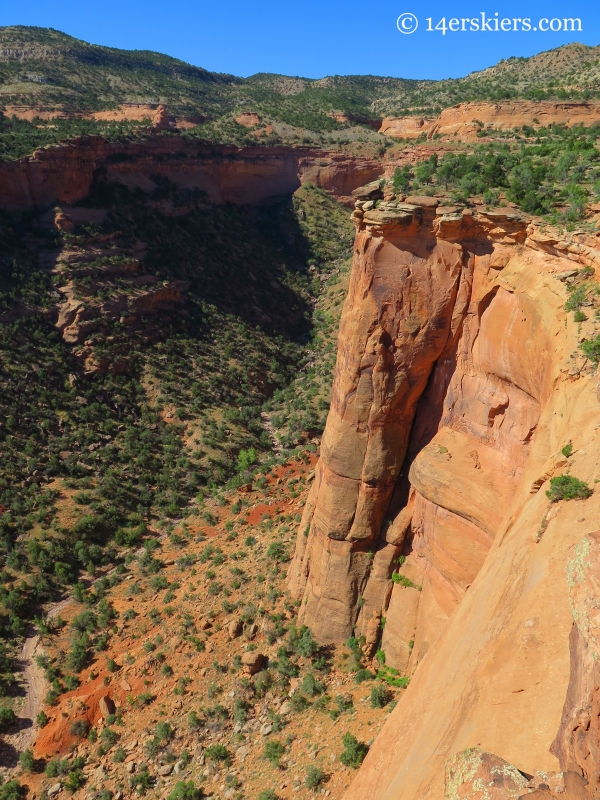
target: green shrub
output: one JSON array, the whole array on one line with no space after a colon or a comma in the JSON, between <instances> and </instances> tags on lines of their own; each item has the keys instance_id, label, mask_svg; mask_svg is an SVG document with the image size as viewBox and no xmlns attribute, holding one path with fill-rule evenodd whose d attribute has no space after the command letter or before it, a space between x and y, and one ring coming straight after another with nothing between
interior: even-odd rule
<instances>
[{"instance_id":1,"label":"green shrub","mask_svg":"<svg viewBox=\"0 0 600 800\"><path fill-rule=\"evenodd\" d=\"M25 795L27 791L26 787L22 786L17 780L11 780L1 784L1 778L0 780L0 800L19 800Z\"/></svg>"},{"instance_id":2,"label":"green shrub","mask_svg":"<svg viewBox=\"0 0 600 800\"><path fill-rule=\"evenodd\" d=\"M306 709L309 705L307 698L299 692L295 692L289 700L289 704L292 710L296 713L300 713Z\"/></svg>"},{"instance_id":3,"label":"green shrub","mask_svg":"<svg viewBox=\"0 0 600 800\"><path fill-rule=\"evenodd\" d=\"M158 722L156 729L156 738L163 743L167 743L173 738L174 732L173 728L169 723L163 722Z\"/></svg>"},{"instance_id":4,"label":"green shrub","mask_svg":"<svg viewBox=\"0 0 600 800\"><path fill-rule=\"evenodd\" d=\"M324 684L316 679L313 673L306 673L302 681L300 687L302 692L309 697L313 697L324 693L326 688Z\"/></svg>"},{"instance_id":5,"label":"green shrub","mask_svg":"<svg viewBox=\"0 0 600 800\"><path fill-rule=\"evenodd\" d=\"M198 715L196 711L191 711L188 716L188 722L189 728L193 731L198 730L202 725L202 720Z\"/></svg>"},{"instance_id":6,"label":"green shrub","mask_svg":"<svg viewBox=\"0 0 600 800\"><path fill-rule=\"evenodd\" d=\"M593 490L584 482L570 475L565 474L550 478L550 490L546 491L547 496L551 502L557 502L561 500L586 499L593 494Z\"/></svg>"},{"instance_id":7,"label":"green shrub","mask_svg":"<svg viewBox=\"0 0 600 800\"><path fill-rule=\"evenodd\" d=\"M27 749L20 753L19 760L19 764L23 770L30 773L34 771L35 765L35 760L31 749Z\"/></svg>"},{"instance_id":8,"label":"green shrub","mask_svg":"<svg viewBox=\"0 0 600 800\"><path fill-rule=\"evenodd\" d=\"M147 791L153 787L155 783L155 779L150 774L146 765L143 765L138 773L133 775L130 780L130 786L138 791L138 793L145 795Z\"/></svg>"},{"instance_id":9,"label":"green shrub","mask_svg":"<svg viewBox=\"0 0 600 800\"><path fill-rule=\"evenodd\" d=\"M89 729L89 725L87 720L76 720L71 724L70 731L71 735L77 736L78 738L82 738L87 736Z\"/></svg>"},{"instance_id":10,"label":"green shrub","mask_svg":"<svg viewBox=\"0 0 600 800\"><path fill-rule=\"evenodd\" d=\"M279 800L277 795L273 789L267 789L260 792L256 800Z\"/></svg>"},{"instance_id":11,"label":"green shrub","mask_svg":"<svg viewBox=\"0 0 600 800\"><path fill-rule=\"evenodd\" d=\"M305 786L309 789L315 791L318 789L324 780L325 776L324 772L319 768L311 765L306 769Z\"/></svg>"},{"instance_id":12,"label":"green shrub","mask_svg":"<svg viewBox=\"0 0 600 800\"><path fill-rule=\"evenodd\" d=\"M371 689L370 700L370 704L372 708L382 708L390 702L391 698L391 694L389 690L382 686L377 685Z\"/></svg>"},{"instance_id":13,"label":"green shrub","mask_svg":"<svg viewBox=\"0 0 600 800\"><path fill-rule=\"evenodd\" d=\"M103 744L108 748L112 747L119 740L119 736L116 731L109 727L103 729L100 735L100 738Z\"/></svg>"},{"instance_id":14,"label":"green shrub","mask_svg":"<svg viewBox=\"0 0 600 800\"><path fill-rule=\"evenodd\" d=\"M285 751L285 747L282 743L275 740L270 740L266 742L264 750L263 757L270 762L273 766L278 767L281 759Z\"/></svg>"},{"instance_id":15,"label":"green shrub","mask_svg":"<svg viewBox=\"0 0 600 800\"><path fill-rule=\"evenodd\" d=\"M360 684L365 681L373 679L375 675L367 669L361 668L356 672L355 679L356 683Z\"/></svg>"},{"instance_id":16,"label":"green shrub","mask_svg":"<svg viewBox=\"0 0 600 800\"><path fill-rule=\"evenodd\" d=\"M218 744L212 745L206 748L205 753L206 757L213 761L222 762L227 765L230 763L231 759L230 753L225 746Z\"/></svg>"},{"instance_id":17,"label":"green shrub","mask_svg":"<svg viewBox=\"0 0 600 800\"><path fill-rule=\"evenodd\" d=\"M311 632L307 627L303 626L300 637L297 643L296 649L298 654L306 658L312 657L318 652L319 647L316 641L315 641Z\"/></svg>"},{"instance_id":18,"label":"green shrub","mask_svg":"<svg viewBox=\"0 0 600 800\"><path fill-rule=\"evenodd\" d=\"M572 455L573 451L573 447L570 441L569 443L564 446L561 450L562 455L568 458Z\"/></svg>"},{"instance_id":19,"label":"green shrub","mask_svg":"<svg viewBox=\"0 0 600 800\"><path fill-rule=\"evenodd\" d=\"M45 770L45 774L47 777L54 778L68 773L70 769L70 762L66 759L61 760L59 759L51 759L46 765Z\"/></svg>"},{"instance_id":20,"label":"green shrub","mask_svg":"<svg viewBox=\"0 0 600 800\"><path fill-rule=\"evenodd\" d=\"M11 728L15 724L16 716L13 710L9 708L0 708L0 732L4 732Z\"/></svg>"},{"instance_id":21,"label":"green shrub","mask_svg":"<svg viewBox=\"0 0 600 800\"><path fill-rule=\"evenodd\" d=\"M600 334L591 339L586 340L579 345L580 348L586 357L595 364L600 363Z\"/></svg>"},{"instance_id":22,"label":"green shrub","mask_svg":"<svg viewBox=\"0 0 600 800\"><path fill-rule=\"evenodd\" d=\"M288 552L282 542L272 542L269 546L267 550L267 557L274 560L278 562L283 562L288 561L290 557Z\"/></svg>"},{"instance_id":23,"label":"green shrub","mask_svg":"<svg viewBox=\"0 0 600 800\"><path fill-rule=\"evenodd\" d=\"M586 286L580 286L572 292L566 302L564 307L567 312L575 311L585 302L586 298Z\"/></svg>"},{"instance_id":24,"label":"green shrub","mask_svg":"<svg viewBox=\"0 0 600 800\"><path fill-rule=\"evenodd\" d=\"M369 747L355 738L352 734L346 733L342 738L342 742L344 749L340 756L340 760L343 765L351 768L356 769L361 765L368 752Z\"/></svg>"},{"instance_id":25,"label":"green shrub","mask_svg":"<svg viewBox=\"0 0 600 800\"><path fill-rule=\"evenodd\" d=\"M125 761L127 754L124 748L120 747L116 749L114 754L113 759L116 763L121 763Z\"/></svg>"},{"instance_id":26,"label":"green shrub","mask_svg":"<svg viewBox=\"0 0 600 800\"><path fill-rule=\"evenodd\" d=\"M86 781L86 777L81 769L75 769L69 773L65 782L65 787L70 793L74 793L84 785Z\"/></svg>"},{"instance_id":27,"label":"green shrub","mask_svg":"<svg viewBox=\"0 0 600 800\"><path fill-rule=\"evenodd\" d=\"M183 782L185 781L178 781L174 788L168 796L166 800L201 800L204 795L201 789L195 787L193 781Z\"/></svg>"},{"instance_id":28,"label":"green shrub","mask_svg":"<svg viewBox=\"0 0 600 800\"><path fill-rule=\"evenodd\" d=\"M49 723L49 718L43 710L37 714L36 719L36 723L39 728L43 728Z\"/></svg>"}]
</instances>

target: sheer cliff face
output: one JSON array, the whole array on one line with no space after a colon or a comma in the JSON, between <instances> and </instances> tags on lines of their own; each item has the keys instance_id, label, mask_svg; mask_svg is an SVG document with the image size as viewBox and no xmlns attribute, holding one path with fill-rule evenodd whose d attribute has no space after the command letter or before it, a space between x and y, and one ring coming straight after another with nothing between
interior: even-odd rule
<instances>
[{"instance_id":1,"label":"sheer cliff face","mask_svg":"<svg viewBox=\"0 0 600 800\"><path fill-rule=\"evenodd\" d=\"M600 265L600 254L588 240L565 241L509 213L449 214L416 203L355 214L357 233L352 281L340 329L333 399L315 479L301 525L289 585L301 600L301 618L322 642L341 642L354 631L366 637L365 652L383 648L388 664L411 676L411 683L375 743L346 797L393 798L513 798L540 788L520 774L561 770L550 787L575 798L586 780L598 784L597 665L590 650L600 638L592 606L600 599L591 556L584 570L566 566L579 563L571 548L595 530L600 503L596 492L588 500L550 505L545 493L550 476L568 471L594 486L598 421L595 371L573 358L579 340L594 333L591 320L579 328L565 313L564 270ZM572 439L575 453L568 461L559 450ZM407 579L396 584L389 579L396 569ZM481 779L495 792L480 794Z\"/></svg>"},{"instance_id":2,"label":"sheer cliff face","mask_svg":"<svg viewBox=\"0 0 600 800\"><path fill-rule=\"evenodd\" d=\"M293 590L303 597L302 618L323 641L340 642L349 636L356 621L361 634L387 608L384 646L389 664L403 671L423 655L481 567L502 518L503 509L519 481L546 388L546 370L538 346L548 347L546 331L527 293L512 291L497 280L514 250L525 237L525 221L512 214L478 216L436 213L435 202L423 197L421 204L354 214L358 225L353 273L341 324L333 397L314 486L301 525L295 562L291 572ZM415 586L396 584L390 598L392 568L402 552L409 555L401 571ZM413 654L408 650L417 630Z\"/></svg>"}]
</instances>

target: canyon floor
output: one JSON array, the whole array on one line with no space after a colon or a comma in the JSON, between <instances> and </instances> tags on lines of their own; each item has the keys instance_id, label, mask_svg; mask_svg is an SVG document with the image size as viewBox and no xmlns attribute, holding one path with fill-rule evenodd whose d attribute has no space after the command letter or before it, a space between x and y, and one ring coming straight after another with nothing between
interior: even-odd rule
<instances>
[{"instance_id":1,"label":"canyon floor","mask_svg":"<svg viewBox=\"0 0 600 800\"><path fill-rule=\"evenodd\" d=\"M178 781L192 781L209 796L255 796L269 787L280 797L311 797L315 792L341 798L354 770L340 763L343 734L352 733L360 742L370 744L402 692L366 673L361 684L356 681L356 663L349 648L309 648L302 657L293 641L297 608L286 589L286 573L296 527L314 471L315 453L305 453L271 473L264 488L224 494L219 503L206 503L201 513L212 517L210 526L195 515L150 539L152 544L125 559L127 566L90 585L89 592L100 590L115 613L108 626L112 633L77 676L79 685L46 707L48 722L36 731L35 717L42 706L39 681L30 687L25 710L36 733L33 756L50 776L35 771L24 778L34 796L55 796L64 784L74 790L80 762L81 796L100 790L128 794L136 784L157 797L167 797ZM63 661L93 605L70 600L52 616L58 623L55 633L44 636L34 655L47 654L46 668ZM3 761L10 761L11 747L23 751L22 733L5 742ZM91 649L96 625L88 620ZM216 744L227 754L209 755ZM311 770L316 784L309 789Z\"/></svg>"}]
</instances>

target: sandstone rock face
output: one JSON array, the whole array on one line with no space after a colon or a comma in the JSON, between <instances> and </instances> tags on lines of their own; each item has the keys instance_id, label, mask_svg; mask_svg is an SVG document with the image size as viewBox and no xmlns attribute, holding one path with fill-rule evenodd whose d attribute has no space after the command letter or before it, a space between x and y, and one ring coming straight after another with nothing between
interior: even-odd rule
<instances>
[{"instance_id":1,"label":"sandstone rock face","mask_svg":"<svg viewBox=\"0 0 600 800\"><path fill-rule=\"evenodd\" d=\"M115 713L115 706L114 702L110 696L107 695L99 699L98 707L102 716L105 720L111 715Z\"/></svg>"},{"instance_id":2,"label":"sandstone rock face","mask_svg":"<svg viewBox=\"0 0 600 800\"><path fill-rule=\"evenodd\" d=\"M371 616L385 608L391 591L389 577L402 547L410 549L402 571L422 592L419 603L413 593L408 614L412 620L417 603L417 632L407 628L399 592L386 618L388 648L404 656L390 655L389 665L404 668L409 641L414 641L410 664L411 670L431 645L481 568L501 522L505 506L519 483L547 383L539 348L547 349L549 335L524 291L514 293L494 282L510 255L504 240L515 242L525 239L525 221L515 214L438 214L433 198L410 197L413 202L356 213L358 226L353 273L340 327L338 355L332 401L315 480L301 525L296 556L290 575L292 591L303 596L301 619L324 641L344 641L356 623L363 636ZM392 645L392 630L402 631L402 641ZM411 467L402 472L406 454Z\"/></svg>"},{"instance_id":3,"label":"sandstone rock face","mask_svg":"<svg viewBox=\"0 0 600 800\"><path fill-rule=\"evenodd\" d=\"M246 127L251 128L260 124L260 119L259 115L253 112L243 112L234 120L240 125Z\"/></svg>"},{"instance_id":4,"label":"sandstone rock face","mask_svg":"<svg viewBox=\"0 0 600 800\"><path fill-rule=\"evenodd\" d=\"M243 654L241 658L242 664L245 672L250 675L254 675L255 673L259 672L265 660L264 655L255 651L251 651Z\"/></svg>"},{"instance_id":5,"label":"sandstone rock face","mask_svg":"<svg viewBox=\"0 0 600 800\"><path fill-rule=\"evenodd\" d=\"M509 798L519 798L524 791L528 783L527 778L512 765L492 754L484 752L479 748L470 748L454 756L448 763L446 767L446 800L509 800Z\"/></svg>"},{"instance_id":6,"label":"sandstone rock face","mask_svg":"<svg viewBox=\"0 0 600 800\"><path fill-rule=\"evenodd\" d=\"M94 112L89 115L90 118L101 121L138 121L142 122L147 121L151 124L163 127L169 127L169 119L164 105L134 104L122 104L116 109Z\"/></svg>"},{"instance_id":7,"label":"sandstone rock face","mask_svg":"<svg viewBox=\"0 0 600 800\"><path fill-rule=\"evenodd\" d=\"M435 118L425 118L413 116L401 117L384 118L379 129L379 133L394 138L415 139L424 134L427 134L430 128L435 122Z\"/></svg>"},{"instance_id":8,"label":"sandstone rock face","mask_svg":"<svg viewBox=\"0 0 600 800\"><path fill-rule=\"evenodd\" d=\"M0 164L0 208L11 211L29 208L34 205L45 206L55 203L71 203L86 197L99 170L104 170L106 180L120 182L132 189L153 191L157 186L150 176L159 175L168 178L181 188L200 189L206 192L211 201L219 203L256 204L270 197L291 193L307 180L339 197L348 198L354 188L381 175L384 169L380 160L365 158L353 159L342 154L310 149L248 147L241 150L232 146L214 147L202 146L175 136L169 137L157 136L144 143L117 144L108 142L99 136L85 136L67 143L41 148L30 156L15 162L5 161ZM157 129L172 126L164 107L155 108L153 123Z\"/></svg>"},{"instance_id":9,"label":"sandstone rock face","mask_svg":"<svg viewBox=\"0 0 600 800\"><path fill-rule=\"evenodd\" d=\"M295 562L292 568L292 590L304 596L301 618L324 641L341 641L351 633L359 595L363 593L371 564L369 550L376 549L380 533L405 456L417 403L435 363L462 321L461 313L454 315L455 307L465 302L459 286L470 280L472 264L458 244L435 240L429 231L432 211L411 204L392 212L368 211L356 239L354 268L340 326L339 345L331 406L314 483L301 525ZM397 556L399 547L387 547L386 558ZM368 621L374 609L365 604L364 615Z\"/></svg>"},{"instance_id":10,"label":"sandstone rock face","mask_svg":"<svg viewBox=\"0 0 600 800\"><path fill-rule=\"evenodd\" d=\"M345 798L444 799L448 790L445 768L455 754L478 747L484 754L470 779L449 781L456 789L449 797L595 796L600 735L597 729L595 654L598 641L595 523L600 507L600 493L585 500L550 505L545 493L550 477L567 471L594 486L598 433L597 371L584 363L572 368L580 331L565 311L565 273L576 264L596 266L599 251L592 240L560 239L553 230L542 231L508 210L475 213L429 207L414 203L380 203L375 209L360 200L353 215L357 228L353 273L341 323L331 409L290 572L290 589L302 600L300 616L321 642L341 642L352 632L364 636L370 654L379 613L386 617L381 642L387 662L412 680L381 732ZM516 781L504 783L494 778L497 764L505 764ZM559 450L571 439L575 451L567 460Z\"/></svg>"},{"instance_id":11,"label":"sandstone rock face","mask_svg":"<svg viewBox=\"0 0 600 800\"><path fill-rule=\"evenodd\" d=\"M536 127L546 126L550 124L563 124L569 127L579 124L592 125L600 120L600 104L574 101L557 102L515 101L503 101L495 103L486 102L472 103L463 103L443 110L438 118L429 129L428 136L432 137L434 134L458 136L472 139L481 127L478 122L483 123L484 128L489 126L494 129L511 129L525 125Z\"/></svg>"},{"instance_id":12,"label":"sandstone rock face","mask_svg":"<svg viewBox=\"0 0 600 800\"><path fill-rule=\"evenodd\" d=\"M579 124L592 125L600 120L600 104L575 101L556 102L513 100L496 102L466 102L444 109L436 120L414 117L384 118L379 132L393 138L415 139L424 134L430 139L436 134L443 136L456 136L461 140L472 140L477 138L478 132L490 128L497 130L511 129L526 125L536 128L553 124L563 124L569 127Z\"/></svg>"}]
</instances>

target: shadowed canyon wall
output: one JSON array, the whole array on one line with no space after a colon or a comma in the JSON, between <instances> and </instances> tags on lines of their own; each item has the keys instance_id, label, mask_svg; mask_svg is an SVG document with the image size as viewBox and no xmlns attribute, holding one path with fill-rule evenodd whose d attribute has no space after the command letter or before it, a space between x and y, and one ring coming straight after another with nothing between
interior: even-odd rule
<instances>
[{"instance_id":1,"label":"shadowed canyon wall","mask_svg":"<svg viewBox=\"0 0 600 800\"><path fill-rule=\"evenodd\" d=\"M332 402L313 485L303 513L289 587L301 601L300 618L322 642L341 642L353 633L364 636L367 656L381 646L389 664L412 679L347 793L347 798L510 798L533 792L563 792L562 797L586 796L585 780L598 783L597 667L589 652L590 628L600 641L599 622L591 612L598 595L592 558L586 578L572 564L572 548L597 527L598 493L586 500L552 505L545 494L550 477L568 471L593 486L597 467L598 409L596 372L577 350L577 342L595 333L593 320L578 326L564 313L565 278L575 267L600 265L595 237L563 238L505 210L481 213L438 208L432 198L411 198L412 203L380 204L376 210L354 212L357 231L351 283L340 326ZM584 581L579 600L590 595L586 629L568 588ZM563 457L561 447L572 439L574 455ZM495 792L480 793L481 780L486 780Z\"/></svg>"},{"instance_id":2,"label":"shadowed canyon wall","mask_svg":"<svg viewBox=\"0 0 600 800\"><path fill-rule=\"evenodd\" d=\"M289 194L308 181L328 191L340 200L351 201L350 194L353 189L378 177L384 171L381 161L369 158L353 158L341 153L330 153L318 150L281 147L268 149L259 147L239 149L232 146L214 146L173 135L158 134L141 143L110 143L98 136L82 137L71 142L39 149L30 156L17 161L0 163L0 209L12 211L59 202L70 203L83 199L89 192L93 182L98 176L147 192L156 189L155 176L166 177L183 189L201 189L215 203L254 204L274 196Z\"/></svg>"}]
</instances>

